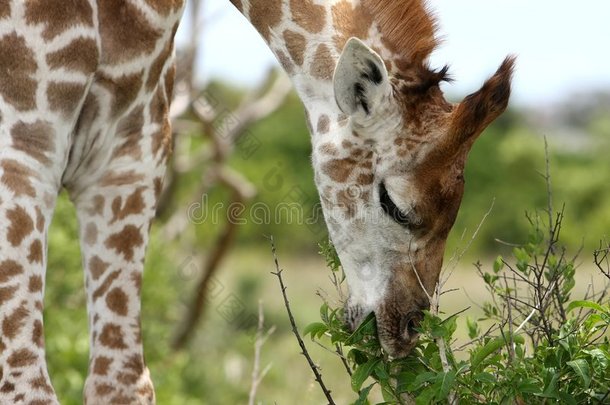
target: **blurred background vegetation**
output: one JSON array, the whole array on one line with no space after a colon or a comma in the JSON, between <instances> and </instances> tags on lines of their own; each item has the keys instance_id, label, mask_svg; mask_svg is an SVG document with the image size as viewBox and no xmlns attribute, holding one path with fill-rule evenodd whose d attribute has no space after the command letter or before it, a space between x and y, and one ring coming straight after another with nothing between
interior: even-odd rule
<instances>
[{"instance_id":1,"label":"blurred background vegetation","mask_svg":"<svg viewBox=\"0 0 610 405\"><path fill-rule=\"evenodd\" d=\"M220 219L232 216L229 205L236 192L217 180L207 185L214 159L202 152L218 150L218 144L212 136L235 124L233 113L251 91L225 82L209 82L204 89L192 87L192 71L178 76L187 87L178 89L193 99L202 94L218 113L201 125L182 125L199 119L191 106L185 105L174 125L178 134L170 181L149 245L143 288L143 330L147 362L156 385L158 404L226 404L247 403L250 388L258 302L263 301L266 325L278 328L263 347L260 367L271 366L258 391L257 399L266 404L325 403L290 331L277 281L270 273L274 268L267 235L274 236L297 323L303 326L318 319L319 300L315 292L332 291L323 259L318 254L318 243L326 239L324 223L306 224L286 221L256 224L245 213L245 223L236 227L233 241L206 287L205 314L187 345L177 352L171 346L191 303L191 298L218 238L226 234L225 221L205 221L197 225L189 220L189 209L220 204ZM562 239L571 253L583 249L577 289L584 290L592 279L592 253L610 228L610 158L610 91L567 95L564 100L534 108L513 107L492 125L474 146L466 168L466 193L446 251L447 257L466 243L494 201L493 210L448 285L462 290L443 298L442 306L452 313L481 301L485 295L483 284L470 263L479 260L486 264L526 240L528 225L525 213L546 209L545 158L544 136L548 139L555 208L566 207ZM226 166L258 193L245 204L247 208L261 203L272 209L284 203L300 203L309 214L318 201L310 161L310 144L303 109L295 93L290 93L269 116L244 128L244 136L226 156ZM88 343L85 300L75 215L70 201L62 194L50 232L45 311L46 344L51 377L62 404L80 404L87 367ZM339 404L355 400L341 364L334 355L308 341L312 354ZM263 92L272 87L275 76L262 88ZM476 307L467 314L477 318ZM194 61L193 55L180 59Z\"/></svg>"},{"instance_id":2,"label":"blurred background vegetation","mask_svg":"<svg viewBox=\"0 0 610 405\"><path fill-rule=\"evenodd\" d=\"M294 223L247 224L238 226L237 241L214 277L205 316L188 346L180 352L172 351L170 344L182 320L206 256L224 223L189 224L177 238L169 240L163 235L168 217L177 214L188 218L188 206L201 200L189 200L201 180L197 170L180 177L173 192L176 197L153 228L148 254L143 293L144 338L148 363L155 380L160 404L244 403L248 398L258 300L263 299L267 324L278 328L263 349L261 364L272 366L259 391L258 398L265 403L290 403L295 398L302 398L304 403L322 403L322 398L290 332L276 281L269 273L274 269L266 234L275 236L298 323L302 326L317 319L317 289L331 289L317 243L325 238L323 228ZM565 204L565 219L562 239L572 253L583 247L583 284L587 282L591 253L610 227L610 186L610 161L607 157L610 142L610 93L568 99L565 103L542 110L511 110L489 128L473 148L466 170L466 194L446 252L448 256L471 235L494 200L493 210L453 278L457 287L468 286L465 293L449 299L444 305L467 307L482 293L470 262L490 259L511 249L504 243L518 244L527 238L525 211L543 210L546 206L544 136L548 138L555 205ZM70 202L63 195L59 202L49 241L49 265L45 316L48 353L53 381L64 404L80 404L82 385L86 374L88 343L84 295L75 216ZM317 198L310 161L310 146L302 108L296 96L292 93L277 111L249 129L249 135L261 141L258 150L247 158L235 152L229 165L245 175L259 192L249 204L263 203L273 207L292 200L291 192L295 186L315 204ZM347 383L333 385L333 375L344 375L335 357L312 344L312 351L321 364L337 399L346 402L354 398ZM213 83L208 90L229 109L237 104L244 92L222 83ZM220 186L209 192L210 203L227 201L227 191ZM206 142L197 134L186 135L193 149L206 148ZM580 104L574 100L589 100Z\"/></svg>"}]
</instances>

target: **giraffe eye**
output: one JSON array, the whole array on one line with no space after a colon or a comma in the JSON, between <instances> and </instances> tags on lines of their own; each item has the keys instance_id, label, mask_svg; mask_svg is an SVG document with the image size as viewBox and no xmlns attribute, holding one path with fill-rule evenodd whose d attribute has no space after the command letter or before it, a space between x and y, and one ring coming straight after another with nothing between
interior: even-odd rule
<instances>
[{"instance_id":1,"label":"giraffe eye","mask_svg":"<svg viewBox=\"0 0 610 405\"><path fill-rule=\"evenodd\" d=\"M380 203L383 210L393 221L405 227L410 228L418 223L413 219L413 211L406 213L401 210L394 202L391 198L385 185L383 182L380 182L379 189Z\"/></svg>"}]
</instances>

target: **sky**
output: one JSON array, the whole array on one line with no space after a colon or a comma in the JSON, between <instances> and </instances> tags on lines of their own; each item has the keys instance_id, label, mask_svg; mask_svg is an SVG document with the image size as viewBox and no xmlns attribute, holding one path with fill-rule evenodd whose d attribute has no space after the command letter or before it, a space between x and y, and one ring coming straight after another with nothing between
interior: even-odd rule
<instances>
[{"instance_id":1,"label":"sky","mask_svg":"<svg viewBox=\"0 0 610 405\"><path fill-rule=\"evenodd\" d=\"M478 89L485 79L491 75L507 54L515 54L518 58L512 100L513 105L538 106L566 100L570 95L597 90L610 90L610 0L581 0L576 2L564 0L429 0L430 8L435 11L440 24L439 36L444 41L431 57L431 65L438 68L448 63L455 82L444 86L447 94L464 96ZM213 78L227 80L242 86L252 86L262 79L269 68L278 65L274 57L257 33L230 4L228 0L205 0L201 23L203 28L203 46L197 75L202 82ZM178 44L183 43L190 33L190 25L185 18L178 33Z\"/></svg>"}]
</instances>

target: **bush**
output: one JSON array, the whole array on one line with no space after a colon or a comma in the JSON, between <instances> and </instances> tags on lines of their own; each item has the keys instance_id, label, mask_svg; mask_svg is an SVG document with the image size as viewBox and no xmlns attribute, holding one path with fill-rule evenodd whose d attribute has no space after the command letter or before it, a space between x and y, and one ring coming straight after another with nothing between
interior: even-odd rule
<instances>
[{"instance_id":1,"label":"bush","mask_svg":"<svg viewBox=\"0 0 610 405\"><path fill-rule=\"evenodd\" d=\"M538 216L529 217L530 231L527 244L514 248L510 260L499 256L487 272L479 263L478 270L490 294L490 300L483 305L484 316L476 321L468 319L466 323L471 342L457 348L454 338L460 313L443 318L438 315L438 305L427 312L420 326L420 342L411 355L403 359L392 359L384 353L378 341L374 314L367 317L354 333L350 333L344 325L342 304L332 305L327 298L320 309L321 321L308 326L304 332L320 343L332 346L344 364L357 397L355 404L368 404L372 392L379 389L386 403L406 403L427 404L439 403L488 404L583 404L610 403L610 345L608 333L610 326L610 310L605 287L597 293L591 290L580 300L572 299L577 257L568 257L565 250L558 245L563 215L562 211L554 217L551 213L544 220ZM322 251L333 274L334 283L340 292L343 278L339 261L331 246L323 246ZM608 248L595 251L595 263L609 280ZM483 333L485 322L492 325Z\"/></svg>"}]
</instances>

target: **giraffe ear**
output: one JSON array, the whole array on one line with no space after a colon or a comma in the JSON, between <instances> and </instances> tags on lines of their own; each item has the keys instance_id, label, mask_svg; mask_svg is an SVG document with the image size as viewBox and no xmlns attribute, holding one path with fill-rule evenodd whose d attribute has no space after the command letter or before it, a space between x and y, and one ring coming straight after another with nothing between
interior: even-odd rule
<instances>
[{"instance_id":1,"label":"giraffe ear","mask_svg":"<svg viewBox=\"0 0 610 405\"><path fill-rule=\"evenodd\" d=\"M342 112L350 116L359 116L366 117L378 110L385 97L391 94L391 88L385 64L379 55L357 38L351 38L346 44L337 65L333 79L335 98L338 105Z\"/></svg>"},{"instance_id":2,"label":"giraffe ear","mask_svg":"<svg viewBox=\"0 0 610 405\"><path fill-rule=\"evenodd\" d=\"M466 97L457 107L453 116L451 135L454 141L459 144L478 137L488 125L504 112L507 107L510 95L512 74L514 69L515 57L509 56L504 61L493 76L487 80L480 90Z\"/></svg>"}]
</instances>

